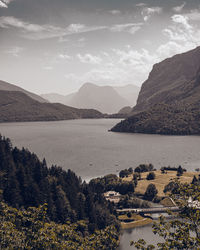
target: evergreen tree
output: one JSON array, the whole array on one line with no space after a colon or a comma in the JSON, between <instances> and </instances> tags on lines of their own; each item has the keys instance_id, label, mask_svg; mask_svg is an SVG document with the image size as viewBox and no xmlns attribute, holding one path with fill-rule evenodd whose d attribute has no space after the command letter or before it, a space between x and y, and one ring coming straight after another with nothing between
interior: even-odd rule
<instances>
[{"instance_id":1,"label":"evergreen tree","mask_svg":"<svg viewBox=\"0 0 200 250\"><path fill-rule=\"evenodd\" d=\"M191 184L197 184L198 182L198 180L196 176L194 175L193 179Z\"/></svg>"},{"instance_id":2,"label":"evergreen tree","mask_svg":"<svg viewBox=\"0 0 200 250\"><path fill-rule=\"evenodd\" d=\"M154 199L158 192L154 184L149 184L145 192L144 197L146 199L152 201Z\"/></svg>"}]
</instances>

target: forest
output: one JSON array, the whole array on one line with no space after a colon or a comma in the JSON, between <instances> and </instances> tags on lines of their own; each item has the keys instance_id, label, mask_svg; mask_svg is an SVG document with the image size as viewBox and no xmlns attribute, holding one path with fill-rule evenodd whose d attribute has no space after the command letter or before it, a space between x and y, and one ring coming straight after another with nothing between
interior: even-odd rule
<instances>
[{"instance_id":1,"label":"forest","mask_svg":"<svg viewBox=\"0 0 200 250\"><path fill-rule=\"evenodd\" d=\"M140 133L153 134L176 135L195 135L200 134L199 109L199 103L194 104L190 105L181 104L170 104L172 105L162 103L158 103L153 106L145 111L137 113L120 122L111 129L111 131L116 132Z\"/></svg>"},{"instance_id":2,"label":"forest","mask_svg":"<svg viewBox=\"0 0 200 250\"><path fill-rule=\"evenodd\" d=\"M84 223L84 234L89 236L97 231L106 229L112 226L113 235L118 235L119 229L120 227L114 215L115 211L111 203L108 203L100 193L94 192L92 188L78 177L70 170L66 171L57 166L52 166L48 169L45 159L41 162L35 154L24 148L20 149L13 147L9 139L1 136L0 139L0 164L1 216L5 210L5 204L8 206L8 212L15 208L14 214L18 213L21 214L28 212L31 207L37 208L46 204L45 216L48 218L47 221L61 225L76 225L82 220ZM15 227L21 223L14 221L13 223Z\"/></svg>"}]
</instances>

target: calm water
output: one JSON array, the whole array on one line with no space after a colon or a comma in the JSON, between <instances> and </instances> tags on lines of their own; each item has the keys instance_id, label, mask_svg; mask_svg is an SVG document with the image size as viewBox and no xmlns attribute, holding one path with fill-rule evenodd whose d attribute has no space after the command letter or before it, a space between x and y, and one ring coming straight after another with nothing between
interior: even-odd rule
<instances>
[{"instance_id":1,"label":"calm water","mask_svg":"<svg viewBox=\"0 0 200 250\"><path fill-rule=\"evenodd\" d=\"M42 159L44 156L49 164L56 164L61 166L65 169L70 168L84 179L88 179L92 177L104 175L110 173L116 173L121 169L131 167L135 167L141 163L153 163L157 169L165 165L177 166L179 163L190 171L200 166L200 136L169 136L151 135L133 134L113 133L107 131L120 120L114 119L89 119L87 120L75 120L52 122L9 123L4 124L0 124L0 133L12 139L13 144L19 147L23 146L36 153Z\"/></svg>"},{"instance_id":2,"label":"calm water","mask_svg":"<svg viewBox=\"0 0 200 250\"><path fill-rule=\"evenodd\" d=\"M154 244L156 247L156 245L158 242L162 242L162 238L161 238L157 235L155 235L152 231L152 225L146 225L148 226L133 228L135 229L128 229L124 231L122 237L121 235L120 244L118 250L132 250L137 249L133 246L130 246L130 241L132 240L136 241L142 238L148 243L146 244Z\"/></svg>"},{"instance_id":3,"label":"calm water","mask_svg":"<svg viewBox=\"0 0 200 250\"><path fill-rule=\"evenodd\" d=\"M156 168L166 165L176 166L180 164L189 170L193 170L200 166L200 136L167 136L153 135L131 134L113 133L107 131L120 120L113 119L97 119L93 120L89 119L87 120L76 120L53 122L8 123L6 124L0 124L0 133L10 138L15 146L21 147L23 146L36 153L41 159L45 157L48 164L56 164L61 166L65 169L70 168L83 178L87 180L93 177L104 175L110 173L116 173L121 169L132 167L136 167L139 163L153 163ZM135 249L129 245L131 240L136 240L143 237L149 243L156 243L158 240L158 236L154 235L150 226L146 226L125 231L121 238L120 250L124 250Z\"/></svg>"}]
</instances>

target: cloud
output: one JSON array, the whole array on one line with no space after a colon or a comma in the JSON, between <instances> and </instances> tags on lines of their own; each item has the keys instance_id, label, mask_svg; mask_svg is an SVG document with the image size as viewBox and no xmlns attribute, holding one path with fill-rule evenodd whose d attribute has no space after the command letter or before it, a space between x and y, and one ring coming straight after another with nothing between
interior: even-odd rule
<instances>
[{"instance_id":1,"label":"cloud","mask_svg":"<svg viewBox=\"0 0 200 250\"><path fill-rule=\"evenodd\" d=\"M121 14L121 11L119 10L114 9L114 10L109 11L109 13L111 13L113 15L117 15Z\"/></svg>"},{"instance_id":2,"label":"cloud","mask_svg":"<svg viewBox=\"0 0 200 250\"><path fill-rule=\"evenodd\" d=\"M71 24L65 28L62 28L50 25L42 25L34 24L22 21L21 19L16 18L12 16L3 16L1 17L0 18L0 27L3 28L17 28L21 30L22 32L21 36L22 36L28 39L38 40L43 39L58 37L62 37L74 34L78 34L83 33L100 30L108 28L105 26L87 26L83 24Z\"/></svg>"},{"instance_id":3,"label":"cloud","mask_svg":"<svg viewBox=\"0 0 200 250\"><path fill-rule=\"evenodd\" d=\"M160 7L145 7L142 11L141 13L145 22L146 22L155 14L160 14L162 12L162 8Z\"/></svg>"},{"instance_id":4,"label":"cloud","mask_svg":"<svg viewBox=\"0 0 200 250\"><path fill-rule=\"evenodd\" d=\"M140 51L135 50L130 48L130 46L125 50L113 49L114 53L118 56L119 63L120 63L124 66L132 66L136 67L138 66L142 68L143 68L150 63L151 64L156 61L154 56L151 56L147 49L143 49Z\"/></svg>"},{"instance_id":5,"label":"cloud","mask_svg":"<svg viewBox=\"0 0 200 250\"><path fill-rule=\"evenodd\" d=\"M134 49L131 45L124 46L123 48L112 49L111 51L102 52L101 62L99 62L98 67L96 67L85 73L79 76L70 75L71 82L76 82L77 86L82 83L88 81L93 82L99 84L122 84L129 83L140 84L147 79L148 75L151 70L153 65L165 59L180 53L182 53L194 48L200 43L200 31L197 26L192 24L188 16L184 15L176 14L171 17L171 22L169 26L162 31L164 36L168 41L158 46L153 53L144 48L138 50ZM127 25L125 31L131 27ZM119 31L125 30L120 28ZM69 74L67 77L69 80Z\"/></svg>"},{"instance_id":6,"label":"cloud","mask_svg":"<svg viewBox=\"0 0 200 250\"><path fill-rule=\"evenodd\" d=\"M14 0L0 0L0 8L8 8L8 4Z\"/></svg>"},{"instance_id":7,"label":"cloud","mask_svg":"<svg viewBox=\"0 0 200 250\"><path fill-rule=\"evenodd\" d=\"M53 70L53 67L51 66L44 66L43 69L49 71Z\"/></svg>"},{"instance_id":8,"label":"cloud","mask_svg":"<svg viewBox=\"0 0 200 250\"><path fill-rule=\"evenodd\" d=\"M130 34L134 34L141 29L141 26L133 26L135 27L131 27L129 31Z\"/></svg>"},{"instance_id":9,"label":"cloud","mask_svg":"<svg viewBox=\"0 0 200 250\"><path fill-rule=\"evenodd\" d=\"M83 43L87 40L86 39L85 37L82 37L77 41Z\"/></svg>"},{"instance_id":10,"label":"cloud","mask_svg":"<svg viewBox=\"0 0 200 250\"><path fill-rule=\"evenodd\" d=\"M100 57L96 56L93 55L88 53L89 54L80 55L82 54L77 54L77 58L79 59L81 63L97 64L99 64L103 61L102 60Z\"/></svg>"},{"instance_id":11,"label":"cloud","mask_svg":"<svg viewBox=\"0 0 200 250\"><path fill-rule=\"evenodd\" d=\"M142 27L143 23L127 23L125 24L118 24L114 25L109 29L113 32L124 32L124 31L128 32L132 34L136 34L134 33L141 29L141 25Z\"/></svg>"},{"instance_id":12,"label":"cloud","mask_svg":"<svg viewBox=\"0 0 200 250\"><path fill-rule=\"evenodd\" d=\"M6 5L5 1L2 1L0 0L0 8L8 8L7 3Z\"/></svg>"},{"instance_id":13,"label":"cloud","mask_svg":"<svg viewBox=\"0 0 200 250\"><path fill-rule=\"evenodd\" d=\"M4 1L7 5L8 4L13 1L15 0L3 0L3 3Z\"/></svg>"},{"instance_id":14,"label":"cloud","mask_svg":"<svg viewBox=\"0 0 200 250\"><path fill-rule=\"evenodd\" d=\"M12 16L1 16L0 19L0 28L8 29L11 28L19 29L21 32L20 31L20 36L21 36L28 39L37 40L60 37L59 38L59 42L65 42L69 40L65 37L67 36L75 34L79 34L88 32L92 32L102 30L107 30L113 32L121 32L125 31L130 33L133 34L139 30L143 24L141 23L132 23L118 24L110 26L87 26L83 24L78 23L76 24L71 24L64 28L59 27L51 25L46 25L48 24L43 25L35 24L23 21L23 20L16 18Z\"/></svg>"},{"instance_id":15,"label":"cloud","mask_svg":"<svg viewBox=\"0 0 200 250\"><path fill-rule=\"evenodd\" d=\"M159 46L156 52L158 53L158 57L162 59L167 58L171 56L176 54L181 53L187 50L188 49L183 50L183 46L174 41L170 41L165 44Z\"/></svg>"},{"instance_id":16,"label":"cloud","mask_svg":"<svg viewBox=\"0 0 200 250\"><path fill-rule=\"evenodd\" d=\"M79 33L83 31L84 29L85 31L86 26L83 24L70 24L68 27L68 31L71 33Z\"/></svg>"},{"instance_id":17,"label":"cloud","mask_svg":"<svg viewBox=\"0 0 200 250\"><path fill-rule=\"evenodd\" d=\"M177 14L178 15L173 15L172 17L172 21L176 23L182 24L187 30L191 30L192 28L193 27L189 24L188 20L190 19L188 17L183 15Z\"/></svg>"},{"instance_id":18,"label":"cloud","mask_svg":"<svg viewBox=\"0 0 200 250\"><path fill-rule=\"evenodd\" d=\"M69 38L67 38L63 36L59 36L58 42L60 43L69 42L70 41Z\"/></svg>"},{"instance_id":19,"label":"cloud","mask_svg":"<svg viewBox=\"0 0 200 250\"><path fill-rule=\"evenodd\" d=\"M175 6L173 9L174 12L180 13L182 11L186 4L186 2L183 3L183 4L179 6Z\"/></svg>"},{"instance_id":20,"label":"cloud","mask_svg":"<svg viewBox=\"0 0 200 250\"><path fill-rule=\"evenodd\" d=\"M143 7L147 5L146 3L139 3L134 6L138 7Z\"/></svg>"},{"instance_id":21,"label":"cloud","mask_svg":"<svg viewBox=\"0 0 200 250\"><path fill-rule=\"evenodd\" d=\"M41 26L36 24L31 24L23 21L12 16L1 16L0 19L0 27L2 28L6 28L13 27L23 29L25 31L33 32L37 32L44 31L46 29L50 29L50 27Z\"/></svg>"},{"instance_id":22,"label":"cloud","mask_svg":"<svg viewBox=\"0 0 200 250\"><path fill-rule=\"evenodd\" d=\"M144 49L138 50L133 49L133 47L129 45L124 47L120 49L113 49L110 51L102 51L101 54L102 56L100 61L98 61L98 64L93 63L93 67L87 72L80 75L71 73L64 75L68 82L71 82L78 86L84 82L93 82L100 85L103 85L107 84L112 85L119 85L131 83L140 84L147 78L148 74L151 69L153 64L159 60L155 55L151 55L148 51ZM92 59L88 57L81 57L81 59L79 55L79 60L82 59L87 62Z\"/></svg>"},{"instance_id":23,"label":"cloud","mask_svg":"<svg viewBox=\"0 0 200 250\"><path fill-rule=\"evenodd\" d=\"M70 60L71 58L72 57L67 54L59 54L58 57L60 59L66 60Z\"/></svg>"},{"instance_id":24,"label":"cloud","mask_svg":"<svg viewBox=\"0 0 200 250\"><path fill-rule=\"evenodd\" d=\"M168 38L168 42L159 46L157 50L158 56L161 60L162 59L172 56L176 54L185 52L199 46L200 42L200 32L198 28L194 25L193 26L190 22L189 16L185 15L176 14L171 17L173 24L167 28L162 31L164 35Z\"/></svg>"},{"instance_id":25,"label":"cloud","mask_svg":"<svg viewBox=\"0 0 200 250\"><path fill-rule=\"evenodd\" d=\"M18 57L20 54L24 49L22 47L14 46L15 47L10 47L9 49L4 51L4 53L9 54L15 57Z\"/></svg>"},{"instance_id":26,"label":"cloud","mask_svg":"<svg viewBox=\"0 0 200 250\"><path fill-rule=\"evenodd\" d=\"M196 21L200 21L200 10L198 9L194 9L196 10L193 10L189 13L185 14L185 16L186 16L190 19L188 20Z\"/></svg>"},{"instance_id":27,"label":"cloud","mask_svg":"<svg viewBox=\"0 0 200 250\"><path fill-rule=\"evenodd\" d=\"M178 15L176 14L171 17L173 23L174 24L170 26L162 31L165 36L171 41L175 41L180 43L193 42L195 43L196 39L199 40L198 37L199 31L194 28L189 22L189 18L186 16L178 14Z\"/></svg>"},{"instance_id":28,"label":"cloud","mask_svg":"<svg viewBox=\"0 0 200 250\"><path fill-rule=\"evenodd\" d=\"M67 82L72 83L78 87L79 86L85 82L92 82L101 85L107 85L105 84L111 85L115 84L114 85L118 84L120 85L129 82L133 82L133 77L129 78L130 77L130 73L126 72L128 71L122 68L112 67L106 67L99 69L95 68L83 74L78 76L77 74L66 74L65 77L67 80ZM76 89L74 85L74 89Z\"/></svg>"}]
</instances>

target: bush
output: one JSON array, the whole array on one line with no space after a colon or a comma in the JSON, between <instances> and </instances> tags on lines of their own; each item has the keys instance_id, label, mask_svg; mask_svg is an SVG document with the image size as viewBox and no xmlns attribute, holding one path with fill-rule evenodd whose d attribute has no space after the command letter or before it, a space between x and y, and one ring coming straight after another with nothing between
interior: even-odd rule
<instances>
[{"instance_id":1,"label":"bush","mask_svg":"<svg viewBox=\"0 0 200 250\"><path fill-rule=\"evenodd\" d=\"M156 176L154 172L150 172L147 176L146 178L147 180L151 180L155 179L155 175Z\"/></svg>"},{"instance_id":2,"label":"bush","mask_svg":"<svg viewBox=\"0 0 200 250\"><path fill-rule=\"evenodd\" d=\"M172 181L173 182L168 183L164 188L163 192L165 193L168 192L175 193L178 187L178 184L176 182Z\"/></svg>"},{"instance_id":3,"label":"bush","mask_svg":"<svg viewBox=\"0 0 200 250\"><path fill-rule=\"evenodd\" d=\"M154 170L154 166L151 164L140 164L139 166L135 168L134 172L138 172L139 173L153 171Z\"/></svg>"},{"instance_id":4,"label":"bush","mask_svg":"<svg viewBox=\"0 0 200 250\"><path fill-rule=\"evenodd\" d=\"M145 192L144 197L146 199L152 201L156 196L158 192L158 190L157 190L155 185L153 184L149 184Z\"/></svg>"},{"instance_id":5,"label":"bush","mask_svg":"<svg viewBox=\"0 0 200 250\"><path fill-rule=\"evenodd\" d=\"M181 176L184 172L184 170L180 165L177 170L177 176Z\"/></svg>"},{"instance_id":6,"label":"bush","mask_svg":"<svg viewBox=\"0 0 200 250\"><path fill-rule=\"evenodd\" d=\"M133 173L133 169L131 168L127 169L125 169L120 171L119 174L119 176L120 178L129 177L127 176Z\"/></svg>"},{"instance_id":7,"label":"bush","mask_svg":"<svg viewBox=\"0 0 200 250\"><path fill-rule=\"evenodd\" d=\"M191 183L192 184L197 184L198 182L198 180L196 176L194 175L193 179Z\"/></svg>"},{"instance_id":8,"label":"bush","mask_svg":"<svg viewBox=\"0 0 200 250\"><path fill-rule=\"evenodd\" d=\"M131 212L128 212L127 215L128 218L131 218L132 214Z\"/></svg>"}]
</instances>

